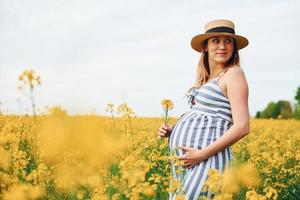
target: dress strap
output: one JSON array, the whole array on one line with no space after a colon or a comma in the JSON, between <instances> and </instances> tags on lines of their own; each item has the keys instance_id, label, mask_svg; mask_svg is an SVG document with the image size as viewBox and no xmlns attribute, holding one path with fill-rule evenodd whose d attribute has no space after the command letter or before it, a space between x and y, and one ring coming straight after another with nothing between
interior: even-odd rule
<instances>
[{"instance_id":1,"label":"dress strap","mask_svg":"<svg viewBox=\"0 0 300 200\"><path fill-rule=\"evenodd\" d=\"M227 68L227 69L220 73L216 78L217 81L229 68Z\"/></svg>"}]
</instances>

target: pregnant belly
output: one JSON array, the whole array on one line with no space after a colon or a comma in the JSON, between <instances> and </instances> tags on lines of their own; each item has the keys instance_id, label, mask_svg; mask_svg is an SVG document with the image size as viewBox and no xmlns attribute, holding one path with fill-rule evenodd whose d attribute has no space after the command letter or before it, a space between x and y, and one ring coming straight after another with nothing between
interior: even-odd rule
<instances>
[{"instance_id":1,"label":"pregnant belly","mask_svg":"<svg viewBox=\"0 0 300 200\"><path fill-rule=\"evenodd\" d=\"M188 117L177 121L173 129L169 142L169 149L172 151L176 150L177 154L182 154L182 152L176 148L179 146L186 146L200 149L204 148L214 141L216 140L216 129L215 120L212 116L204 115L198 115L196 116Z\"/></svg>"}]
</instances>

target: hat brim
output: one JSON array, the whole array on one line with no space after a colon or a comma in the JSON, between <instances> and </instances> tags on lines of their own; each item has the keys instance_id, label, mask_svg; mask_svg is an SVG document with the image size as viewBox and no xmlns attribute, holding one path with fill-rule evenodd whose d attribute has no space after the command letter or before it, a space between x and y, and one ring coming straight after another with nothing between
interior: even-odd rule
<instances>
[{"instance_id":1,"label":"hat brim","mask_svg":"<svg viewBox=\"0 0 300 200\"><path fill-rule=\"evenodd\" d=\"M249 43L248 39L242 36L234 34L228 33L203 33L205 34L200 34L193 37L191 41L191 45L193 49L199 52L202 52L203 50L203 42L207 39L216 36L229 36L235 39L237 47L238 50L243 48L247 46Z\"/></svg>"}]
</instances>

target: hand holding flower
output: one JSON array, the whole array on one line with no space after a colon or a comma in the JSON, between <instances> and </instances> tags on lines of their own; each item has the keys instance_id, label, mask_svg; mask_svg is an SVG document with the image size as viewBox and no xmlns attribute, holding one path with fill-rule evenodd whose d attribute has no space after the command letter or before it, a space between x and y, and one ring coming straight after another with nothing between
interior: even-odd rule
<instances>
[{"instance_id":1,"label":"hand holding flower","mask_svg":"<svg viewBox=\"0 0 300 200\"><path fill-rule=\"evenodd\" d=\"M161 102L161 103L163 110L163 116L162 114L163 123L160 127L158 131L158 136L160 139L164 137L169 137L172 131L173 126L168 125L169 121L170 120L168 116L169 110L173 109L173 102L171 100L167 99L163 99Z\"/></svg>"},{"instance_id":2,"label":"hand holding flower","mask_svg":"<svg viewBox=\"0 0 300 200\"><path fill-rule=\"evenodd\" d=\"M173 127L174 126L170 126L166 124L162 124L159 129L158 132L158 136L161 138L165 137L169 137L171 134Z\"/></svg>"}]
</instances>

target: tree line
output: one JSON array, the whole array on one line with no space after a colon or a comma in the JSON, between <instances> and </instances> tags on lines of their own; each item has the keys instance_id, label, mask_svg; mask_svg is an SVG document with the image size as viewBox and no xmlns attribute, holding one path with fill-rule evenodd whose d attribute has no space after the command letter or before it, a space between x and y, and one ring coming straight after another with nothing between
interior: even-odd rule
<instances>
[{"instance_id":1,"label":"tree line","mask_svg":"<svg viewBox=\"0 0 300 200\"><path fill-rule=\"evenodd\" d=\"M296 94L294 97L296 101L296 102L292 107L292 105L289 101L285 100L280 100L276 102L271 101L266 107L264 110L256 112L255 118L262 118L287 119L289 118L300 119L300 85L297 89Z\"/></svg>"}]
</instances>

